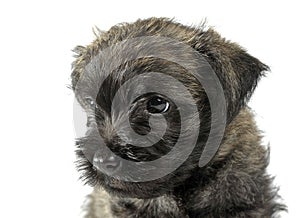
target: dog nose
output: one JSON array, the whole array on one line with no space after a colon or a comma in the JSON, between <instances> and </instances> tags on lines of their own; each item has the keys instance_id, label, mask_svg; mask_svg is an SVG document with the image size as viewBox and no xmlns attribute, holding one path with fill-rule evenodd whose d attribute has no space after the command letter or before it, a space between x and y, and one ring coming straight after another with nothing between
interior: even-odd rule
<instances>
[{"instance_id":1,"label":"dog nose","mask_svg":"<svg viewBox=\"0 0 300 218\"><path fill-rule=\"evenodd\" d=\"M110 156L106 158L99 157L98 158L96 154L93 161L94 166L104 173L111 175L117 172L121 167L121 161L115 157L114 156Z\"/></svg>"},{"instance_id":2,"label":"dog nose","mask_svg":"<svg viewBox=\"0 0 300 218\"><path fill-rule=\"evenodd\" d=\"M110 157L104 160L103 163L104 166L107 172L111 172L112 173L116 171L117 171L120 166L120 164L121 162L114 157L112 156L110 156Z\"/></svg>"}]
</instances>

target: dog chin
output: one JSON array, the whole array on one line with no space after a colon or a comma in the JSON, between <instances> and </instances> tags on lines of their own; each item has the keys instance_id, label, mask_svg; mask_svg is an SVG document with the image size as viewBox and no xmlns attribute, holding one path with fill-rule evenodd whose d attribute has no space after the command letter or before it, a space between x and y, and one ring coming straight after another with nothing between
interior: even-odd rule
<instances>
[{"instance_id":1,"label":"dog chin","mask_svg":"<svg viewBox=\"0 0 300 218\"><path fill-rule=\"evenodd\" d=\"M109 193L116 196L121 197L137 198L144 199L158 197L164 194L161 189L160 191L156 188L154 188L158 186L153 186L153 182L152 184L146 183L140 184L142 183L129 182L125 182L111 178L106 178L101 184L102 187Z\"/></svg>"}]
</instances>

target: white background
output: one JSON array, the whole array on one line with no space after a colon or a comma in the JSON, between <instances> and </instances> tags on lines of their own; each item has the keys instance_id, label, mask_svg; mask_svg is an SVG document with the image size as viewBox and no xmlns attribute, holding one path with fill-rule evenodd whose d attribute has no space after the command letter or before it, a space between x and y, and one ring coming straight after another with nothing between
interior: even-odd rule
<instances>
[{"instance_id":1,"label":"white background","mask_svg":"<svg viewBox=\"0 0 300 218\"><path fill-rule=\"evenodd\" d=\"M299 7L296 1L172 1L155 0L134 2L130 1L41 1L26 0L28 1L0 1L0 126L0 144L1 148L0 165L0 217L6 218L17 217L70 218L79 217L80 206L85 196L90 190L77 180L79 176L74 167L74 138L72 113L73 95L66 87L70 82L69 77L71 70L72 54L71 49L78 44L86 45L93 40L92 27L96 25L104 30L117 23L134 21L138 18L146 18L152 16L174 17L184 24L199 24L203 18L207 18L209 25L215 27L223 36L242 45L253 55L269 65L272 70L260 83L249 105L256 110L259 127L265 131L265 143L271 144L271 163L269 170L276 178L275 183L281 186L280 192L289 208L289 214L283 214L283 217L299 217L299 169L300 157L299 128L300 122L299 113L300 109L299 102L299 42L300 38L299 27Z\"/></svg>"}]
</instances>

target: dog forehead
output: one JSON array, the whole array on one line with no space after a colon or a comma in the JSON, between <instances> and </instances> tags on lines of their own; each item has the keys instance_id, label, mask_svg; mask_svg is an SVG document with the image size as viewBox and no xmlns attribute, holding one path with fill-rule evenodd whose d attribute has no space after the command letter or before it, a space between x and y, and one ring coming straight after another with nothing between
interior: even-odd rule
<instances>
[{"instance_id":1,"label":"dog forehead","mask_svg":"<svg viewBox=\"0 0 300 218\"><path fill-rule=\"evenodd\" d=\"M101 97L110 102L120 87L125 83L130 84L135 84L119 90L125 96L131 93L139 93L144 91L145 89L149 91L149 86L152 92L163 89L164 90L179 87L164 75L169 75L184 83L196 83L193 77L186 74L186 68L195 69L195 54L184 46L173 40L167 39L163 37L144 37L125 41L119 44L113 45L106 49L100 50L98 54L91 58L90 62L86 66L80 80L84 81L82 89L86 91L96 98L101 91ZM152 74L154 72L159 74ZM168 93L172 95L175 93ZM177 92L176 94L181 94Z\"/></svg>"}]
</instances>

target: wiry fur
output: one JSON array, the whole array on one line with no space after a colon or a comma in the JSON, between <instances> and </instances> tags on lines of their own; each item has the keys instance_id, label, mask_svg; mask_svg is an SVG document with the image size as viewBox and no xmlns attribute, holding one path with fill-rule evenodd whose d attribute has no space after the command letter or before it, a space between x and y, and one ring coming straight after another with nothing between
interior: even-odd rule
<instances>
[{"instance_id":1,"label":"wiry fur","mask_svg":"<svg viewBox=\"0 0 300 218\"><path fill-rule=\"evenodd\" d=\"M257 59L251 56L239 46L224 39L212 29L186 27L171 20L162 18L153 18L145 20L139 20L131 24L126 23L112 27L109 31L100 33L94 42L86 47L79 46L74 50L77 54L73 67L72 78L72 85L75 90L79 79L85 68L100 51L123 40L143 36L160 36L172 38L189 45L205 57L217 75L223 87L227 105L227 124L225 133L218 153L208 165L200 169L197 164L207 137L210 125L208 99L200 84L194 78L178 66L157 59L145 58L119 67L109 78L101 91L98 104L102 109L102 123L98 130L102 133L115 153L125 158L135 158L135 160L146 160L151 155L165 154L170 148L171 143L176 135L176 113L170 115L170 122L173 127L169 130L173 134L166 135L165 144L151 150L141 151L126 145L122 147L120 140L114 136L110 129L110 121L109 108L113 95L123 82L139 73L153 69L175 77L186 85L197 102L202 126L198 143L190 157L173 173L155 181L131 184L109 178L94 170L93 166L85 157L80 149L77 150L79 168L83 173L83 179L95 187L94 192L89 196L90 201L86 206L87 218L120 217L234 217L274 217L278 212L285 210L285 206L278 203L277 189L272 185L272 178L265 172L269 159L269 150L261 145L261 134L257 128L251 111L246 105L260 78L268 68ZM92 133L86 137L78 140L77 146L93 145L97 144ZM117 183L124 189L120 192L110 189L108 183ZM93 77L84 84L92 90L93 86ZM142 132L146 132L146 127L137 125L136 130ZM84 108L83 96L77 95L77 98ZM99 60L98 65L102 61L109 60ZM183 95L179 98L185 99Z\"/></svg>"}]
</instances>

